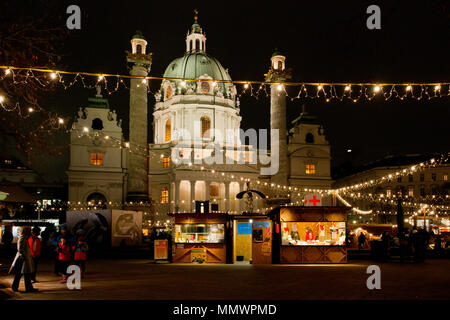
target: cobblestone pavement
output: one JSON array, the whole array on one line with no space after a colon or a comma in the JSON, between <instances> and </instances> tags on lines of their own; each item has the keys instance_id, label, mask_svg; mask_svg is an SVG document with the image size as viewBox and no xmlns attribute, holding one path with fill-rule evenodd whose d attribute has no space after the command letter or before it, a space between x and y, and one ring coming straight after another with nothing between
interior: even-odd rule
<instances>
[{"instance_id":1,"label":"cobblestone pavement","mask_svg":"<svg viewBox=\"0 0 450 320\"><path fill-rule=\"evenodd\" d=\"M450 299L450 259L428 260L422 264L378 263L367 261L352 262L339 265L228 265L154 264L147 260L105 260L88 260L86 277L82 282L82 290L68 290L66 285L59 283L59 278L52 273L52 260L45 260L39 265L38 282L35 287L39 289L39 293L14 293L9 289L12 281L12 276L6 274L5 264L0 270L0 299L90 299L162 299L166 300L189 299L207 300L212 299L270 299L279 300L330 299ZM369 264L378 264L381 269L381 290L369 290L366 285L367 275L366 270ZM24 290L22 282L19 290Z\"/></svg>"}]
</instances>

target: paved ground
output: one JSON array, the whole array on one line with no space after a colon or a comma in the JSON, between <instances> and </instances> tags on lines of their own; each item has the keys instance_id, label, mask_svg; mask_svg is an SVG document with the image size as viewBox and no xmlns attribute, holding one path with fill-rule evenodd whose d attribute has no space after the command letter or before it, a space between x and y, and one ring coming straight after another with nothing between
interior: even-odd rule
<instances>
[{"instance_id":1,"label":"paved ground","mask_svg":"<svg viewBox=\"0 0 450 320\"><path fill-rule=\"evenodd\" d=\"M41 264L38 278L41 282L34 285L41 291L37 293L21 293L15 294L9 289L13 277L6 275L6 265L0 266L0 298L19 299L161 299L169 300L186 299L275 299L292 300L315 299L450 299L450 260L428 260L423 264L380 263L382 290L368 290L366 286L366 267L372 263L368 261L354 262L342 265L213 265L169 264L154 264L147 260L114 260L93 260L88 262L86 278L82 282L82 290L68 290L66 286L58 282L59 278L52 274L52 267L50 259ZM24 290L22 282L20 289Z\"/></svg>"}]
</instances>

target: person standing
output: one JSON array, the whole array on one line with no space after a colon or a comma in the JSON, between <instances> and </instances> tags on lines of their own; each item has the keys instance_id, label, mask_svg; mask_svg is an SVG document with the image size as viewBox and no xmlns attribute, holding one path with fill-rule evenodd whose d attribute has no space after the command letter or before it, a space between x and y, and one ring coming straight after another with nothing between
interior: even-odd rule
<instances>
[{"instance_id":1,"label":"person standing","mask_svg":"<svg viewBox=\"0 0 450 320\"><path fill-rule=\"evenodd\" d=\"M60 238L60 242L58 244L58 250L57 248L58 256L58 270L61 275L62 273L62 278L60 282L62 283L66 283L67 281L67 269L70 263L71 259L71 254L72 252L71 247L68 242L66 236L65 238L64 236Z\"/></svg>"},{"instance_id":2,"label":"person standing","mask_svg":"<svg viewBox=\"0 0 450 320\"><path fill-rule=\"evenodd\" d=\"M40 228L36 226L32 230L31 235L29 239L29 244L34 266L34 271L31 276L31 281L34 283L38 282L36 279L37 268L39 261L40 258L42 245L41 240L39 237L41 232Z\"/></svg>"},{"instance_id":3,"label":"person standing","mask_svg":"<svg viewBox=\"0 0 450 320\"><path fill-rule=\"evenodd\" d=\"M362 230L358 238L358 249L360 250L364 247L366 239L365 235L363 231Z\"/></svg>"},{"instance_id":4,"label":"person standing","mask_svg":"<svg viewBox=\"0 0 450 320\"><path fill-rule=\"evenodd\" d=\"M60 274L60 263L58 247L62 237L66 238L66 240L69 244L70 245L70 241L66 224L62 224L60 227L60 231L58 233L54 234L50 241L53 246L55 249L55 256L54 273L59 276Z\"/></svg>"},{"instance_id":5,"label":"person standing","mask_svg":"<svg viewBox=\"0 0 450 320\"><path fill-rule=\"evenodd\" d=\"M31 231L30 227L21 227L19 231L19 238L17 244L17 253L13 262L12 266L10 270L14 269L15 277L12 286L12 290L15 292L19 291L18 289L22 275L24 275L24 279L26 292L35 292L39 290L34 288L31 282L31 275L33 272L34 267L28 240L30 236Z\"/></svg>"},{"instance_id":6,"label":"person standing","mask_svg":"<svg viewBox=\"0 0 450 320\"><path fill-rule=\"evenodd\" d=\"M77 242L74 246L73 248L74 252L74 260L75 264L79 266L81 270L81 277L84 278L85 274L85 265L87 258L88 245L85 241L84 236L79 236Z\"/></svg>"}]
</instances>

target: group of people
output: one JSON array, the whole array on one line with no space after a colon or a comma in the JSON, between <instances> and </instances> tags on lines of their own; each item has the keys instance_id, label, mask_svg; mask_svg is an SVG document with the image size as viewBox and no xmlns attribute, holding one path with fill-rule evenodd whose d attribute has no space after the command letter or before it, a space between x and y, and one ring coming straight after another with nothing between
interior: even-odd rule
<instances>
[{"instance_id":1,"label":"group of people","mask_svg":"<svg viewBox=\"0 0 450 320\"><path fill-rule=\"evenodd\" d=\"M42 250L46 243L42 241L40 235L41 231L39 227L34 227L24 226L19 229L19 238L17 244L17 252L9 272L15 274L12 286L12 290L16 292L18 291L20 281L23 275L24 277L25 288L26 292L36 292L39 290L33 287L33 283L39 282L36 280L37 269ZM87 257L88 245L83 236L79 236L75 239L69 236L66 225L62 225L59 233L55 234L49 242L53 246L55 254L55 274L62 277L60 283L66 283L68 277L67 270L69 265L73 263L79 266L81 270L81 277L84 278L85 272L85 265Z\"/></svg>"}]
</instances>

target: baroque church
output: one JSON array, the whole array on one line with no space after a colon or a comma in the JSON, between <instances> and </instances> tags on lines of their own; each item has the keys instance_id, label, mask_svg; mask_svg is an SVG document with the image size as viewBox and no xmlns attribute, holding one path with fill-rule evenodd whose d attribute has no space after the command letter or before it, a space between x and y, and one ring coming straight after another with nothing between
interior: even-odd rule
<instances>
[{"instance_id":1,"label":"baroque church","mask_svg":"<svg viewBox=\"0 0 450 320\"><path fill-rule=\"evenodd\" d=\"M280 90L280 84L290 79L290 69L286 68L286 57L276 51L271 58L270 70L265 76L270 85L270 129L277 129L278 135L274 135L268 130L271 142L268 150L257 149L254 143L245 144L241 134L226 134L230 132L239 132L241 120L239 101L236 88L228 72L217 59L207 54L205 33L196 18L186 37L186 50L182 56L173 60L166 68L160 89L155 95L155 104L151 107L153 118L153 138L148 142L147 135L148 91L146 79L134 78L130 79L129 126L129 142L124 141L121 121L98 89L95 97L89 98L87 107L81 108L72 126L70 141L70 165L67 172L69 180L69 200L71 204L101 201L111 208L120 208L126 202L138 204L152 202L158 224L168 220L168 212L197 212L200 203L202 212L217 212L240 213L246 210L246 201L236 198L237 194L249 187L262 191L267 198L256 197L253 201L253 211L262 213L272 206L286 203L301 205L307 188L331 189L332 181L330 175L330 145L326 138L323 125L317 118L303 111L288 127L286 117L286 96L284 90ZM147 41L139 30L131 39L131 52L127 52L127 61L131 76L147 77L151 69L151 53L147 53ZM271 165L261 160L262 153L268 157L277 155L277 170L272 174L265 174L263 168ZM331 199L323 197L323 205L331 205Z\"/></svg>"}]
</instances>

